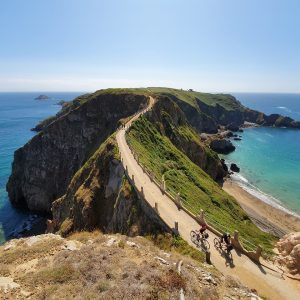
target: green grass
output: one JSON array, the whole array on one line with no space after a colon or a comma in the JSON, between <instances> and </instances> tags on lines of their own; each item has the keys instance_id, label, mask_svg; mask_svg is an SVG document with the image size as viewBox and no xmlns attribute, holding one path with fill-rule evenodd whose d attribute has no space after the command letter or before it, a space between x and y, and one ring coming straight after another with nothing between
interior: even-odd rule
<instances>
[{"instance_id":1,"label":"green grass","mask_svg":"<svg viewBox=\"0 0 300 300\"><path fill-rule=\"evenodd\" d=\"M189 91L178 89L167 88L161 87L152 87L148 89L148 90L157 95L164 96L168 96L171 98L175 97L182 101L183 101L197 108L197 104L196 103L197 99L206 104L210 106L216 106L218 104L222 106L228 110L238 110L242 109L242 105L232 96L228 94L215 94L205 93L193 91Z\"/></svg>"},{"instance_id":2,"label":"green grass","mask_svg":"<svg viewBox=\"0 0 300 300\"><path fill-rule=\"evenodd\" d=\"M85 102L93 99L98 97L102 95L110 94L114 95L123 94L146 95L151 95L155 97L163 96L167 96L173 99L176 98L187 103L192 106L197 107L197 99L206 104L210 106L216 106L217 103L222 106L228 110L238 110L243 109L242 105L232 96L228 94L214 94L191 91L162 87L149 87L145 88L112 88L99 90L92 94L86 94L78 97L74 100L82 104ZM69 106L73 105L73 101L66 104Z\"/></svg>"},{"instance_id":3,"label":"green grass","mask_svg":"<svg viewBox=\"0 0 300 300\"><path fill-rule=\"evenodd\" d=\"M179 192L185 203L187 203L189 210L196 214L200 213L200 209L204 210L208 220L214 223L220 231L231 231L238 230L241 236L256 245L260 243L264 250L266 255L272 254L273 244L276 238L261 231L250 219L233 197L230 196L224 191L220 187L212 178L196 165L183 153L174 146L166 136L162 136L153 124L148 121L145 117L141 117L132 126L127 135L128 141L139 155L141 163L154 173L157 179L161 179L163 175L168 187L175 192ZM187 133L187 138L190 138L189 133Z\"/></svg>"},{"instance_id":4,"label":"green grass","mask_svg":"<svg viewBox=\"0 0 300 300\"><path fill-rule=\"evenodd\" d=\"M169 234L161 234L157 235L147 236L147 238L151 240L156 246L165 251L167 251L171 252L172 250L186 256L188 256L201 263L205 262L205 256L203 252L201 252L188 244L188 243L179 236L173 236Z\"/></svg>"}]
</instances>

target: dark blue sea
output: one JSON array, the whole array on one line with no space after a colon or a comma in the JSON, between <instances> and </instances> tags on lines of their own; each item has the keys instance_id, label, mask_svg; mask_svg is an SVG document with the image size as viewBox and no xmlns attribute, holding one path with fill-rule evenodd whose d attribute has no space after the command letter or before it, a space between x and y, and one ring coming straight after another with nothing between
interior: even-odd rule
<instances>
[{"instance_id":1,"label":"dark blue sea","mask_svg":"<svg viewBox=\"0 0 300 300\"><path fill-rule=\"evenodd\" d=\"M36 219L37 216L22 212L13 208L8 199L5 186L11 171L11 166L14 151L23 145L34 136L34 132L30 131L38 122L52 115L54 115L60 110L60 106L56 104L60 100L71 100L80 94L78 93L45 93L51 98L47 100L33 100L41 93L0 93L0 243L7 239L14 237L18 237L22 231L29 230Z\"/></svg>"}]
</instances>

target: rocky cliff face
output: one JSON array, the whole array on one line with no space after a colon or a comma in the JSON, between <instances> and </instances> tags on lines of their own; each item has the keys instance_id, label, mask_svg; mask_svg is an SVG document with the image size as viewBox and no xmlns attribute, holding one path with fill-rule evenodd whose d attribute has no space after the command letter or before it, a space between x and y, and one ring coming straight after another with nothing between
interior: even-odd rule
<instances>
[{"instance_id":1,"label":"rocky cliff face","mask_svg":"<svg viewBox=\"0 0 300 300\"><path fill-rule=\"evenodd\" d=\"M86 98L80 105L73 105L71 109L66 112L44 127L42 131L24 146L15 152L14 161L12 167L12 172L7 185L7 190L11 201L14 205L26 207L32 210L49 213L50 211L52 202L64 194L73 176L96 150L116 129L119 125L122 118L126 118L135 113L139 108L147 103L147 97L145 96L124 93L120 94L111 94L95 93Z\"/></svg>"},{"instance_id":2,"label":"rocky cliff face","mask_svg":"<svg viewBox=\"0 0 300 300\"><path fill-rule=\"evenodd\" d=\"M55 232L60 232L63 236L75 231L88 230L90 231L96 228L100 228L104 232L118 232L132 236L163 231L167 231L163 224L153 218L149 217L148 211L143 207L143 204L124 175L124 170L121 163L118 158L118 152L116 142L113 138L109 138L95 153L73 177L67 189L66 194L53 202L52 209L53 218L48 224L48 231Z\"/></svg>"},{"instance_id":3,"label":"rocky cliff face","mask_svg":"<svg viewBox=\"0 0 300 300\"><path fill-rule=\"evenodd\" d=\"M185 114L189 122L198 132L213 133L217 133L218 129L218 125L229 126L227 125L241 126L246 121L265 126L296 128L300 129L300 123L288 117L284 117L277 114L272 114L268 116L258 111L252 110L244 106L232 96L228 95L227 101L232 103L233 108L229 109L217 103L214 105L208 105L200 99L196 99L195 106L192 106L185 102L175 97L171 97L179 106Z\"/></svg>"},{"instance_id":4,"label":"rocky cliff face","mask_svg":"<svg viewBox=\"0 0 300 300\"><path fill-rule=\"evenodd\" d=\"M277 247L279 251L279 261L283 267L284 266L287 270L287 271L294 275L297 275L299 280L300 278L300 232L296 232L285 235L282 239L281 237L280 241L277 243Z\"/></svg>"}]
</instances>

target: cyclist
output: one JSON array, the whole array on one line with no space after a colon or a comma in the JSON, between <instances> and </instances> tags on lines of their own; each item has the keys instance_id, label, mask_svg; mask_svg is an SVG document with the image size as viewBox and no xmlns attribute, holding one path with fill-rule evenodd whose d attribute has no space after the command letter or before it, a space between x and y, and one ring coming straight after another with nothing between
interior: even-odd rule
<instances>
[{"instance_id":1,"label":"cyclist","mask_svg":"<svg viewBox=\"0 0 300 300\"><path fill-rule=\"evenodd\" d=\"M201 225L200 231L199 229L200 234L198 234L197 238L198 242L201 238L201 237L203 238L207 238L208 236L208 234L204 232L207 230L207 225L204 223L202 224Z\"/></svg>"},{"instance_id":2,"label":"cyclist","mask_svg":"<svg viewBox=\"0 0 300 300\"><path fill-rule=\"evenodd\" d=\"M207 226L204 222L202 225L201 223L201 226L200 230L199 230L202 235L205 234L203 233L207 230Z\"/></svg>"},{"instance_id":3,"label":"cyclist","mask_svg":"<svg viewBox=\"0 0 300 300\"><path fill-rule=\"evenodd\" d=\"M227 251L228 254L233 248L233 247L231 243L231 237L229 233L227 232L228 233L224 233L221 238L221 243L225 242Z\"/></svg>"}]
</instances>

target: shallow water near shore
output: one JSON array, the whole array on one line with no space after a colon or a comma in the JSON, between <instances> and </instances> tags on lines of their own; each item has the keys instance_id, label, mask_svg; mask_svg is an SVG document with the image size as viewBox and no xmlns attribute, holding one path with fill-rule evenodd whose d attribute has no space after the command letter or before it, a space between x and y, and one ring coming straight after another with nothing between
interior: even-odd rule
<instances>
[{"instance_id":1,"label":"shallow water near shore","mask_svg":"<svg viewBox=\"0 0 300 300\"><path fill-rule=\"evenodd\" d=\"M300 215L300 186L299 182L300 160L300 130L296 130L275 128L250 128L241 133L242 141L233 141L236 147L235 152L225 156L226 162L236 162L241 169L240 175L236 173L233 177L243 187L249 192L262 200L280 208L282 206L292 212Z\"/></svg>"},{"instance_id":2,"label":"shallow water near shore","mask_svg":"<svg viewBox=\"0 0 300 300\"><path fill-rule=\"evenodd\" d=\"M238 164L241 169L240 174L236 173L233 177L245 190L262 200L274 206L289 212L293 214L300 215L300 181L299 177L300 169L300 130L283 128L271 128L262 127L258 128L249 128L240 133L242 137L242 141L232 141L236 147L235 151L224 157L228 163L234 162ZM268 113L280 113L291 117L300 121L300 94L234 94L244 105Z\"/></svg>"},{"instance_id":3,"label":"shallow water near shore","mask_svg":"<svg viewBox=\"0 0 300 300\"><path fill-rule=\"evenodd\" d=\"M71 100L81 93L46 93L51 99L41 101L33 99L41 94L37 92L35 93L0 93L0 183L0 244L10 238L19 236L21 232L30 230L34 223L39 222L39 218L36 215L14 209L11 205L8 199L5 187L6 183L11 172L11 165L13 158L14 151L23 145L37 133L29 130L33 127L40 121L56 113L61 107L56 103L60 100Z\"/></svg>"}]
</instances>

